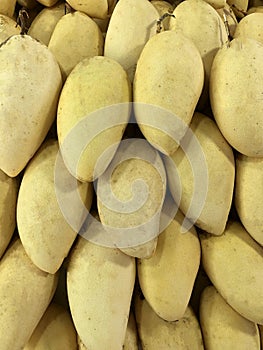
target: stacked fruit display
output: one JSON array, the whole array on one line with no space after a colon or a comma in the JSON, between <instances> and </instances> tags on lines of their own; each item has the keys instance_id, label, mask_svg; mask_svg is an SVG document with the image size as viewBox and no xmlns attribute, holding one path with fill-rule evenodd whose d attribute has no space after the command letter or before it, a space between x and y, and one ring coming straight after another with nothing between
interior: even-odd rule
<instances>
[{"instance_id":1,"label":"stacked fruit display","mask_svg":"<svg viewBox=\"0 0 263 350\"><path fill-rule=\"evenodd\" d=\"M54 0L1 0L0 11L0 350L86 350L251 349L261 349L263 341L263 219L263 20L262 1L234 0L187 0L183 1L113 0L72 0L65 2Z\"/></svg>"}]
</instances>

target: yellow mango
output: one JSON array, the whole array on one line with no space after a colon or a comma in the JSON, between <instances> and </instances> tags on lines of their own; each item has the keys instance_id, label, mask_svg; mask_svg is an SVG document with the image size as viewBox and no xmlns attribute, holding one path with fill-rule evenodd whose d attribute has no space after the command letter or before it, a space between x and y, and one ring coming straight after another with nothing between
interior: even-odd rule
<instances>
[{"instance_id":1,"label":"yellow mango","mask_svg":"<svg viewBox=\"0 0 263 350\"><path fill-rule=\"evenodd\" d=\"M228 29L230 37L232 37L233 38L238 22L234 12L227 2L223 8L220 8L216 10L224 22Z\"/></svg>"},{"instance_id":2,"label":"yellow mango","mask_svg":"<svg viewBox=\"0 0 263 350\"><path fill-rule=\"evenodd\" d=\"M245 155L255 157L259 157L263 156L263 66L263 45L257 41L246 37L240 37L230 41L230 46L226 45L218 51L212 65L210 80L210 100L214 117L219 128L223 135L233 148Z\"/></svg>"},{"instance_id":3,"label":"yellow mango","mask_svg":"<svg viewBox=\"0 0 263 350\"><path fill-rule=\"evenodd\" d=\"M203 114L196 112L193 117L190 127L185 137L182 139L180 148L170 157L165 157L165 163L167 171L169 188L175 201L186 216L199 227L208 232L218 235L222 234L225 228L231 206L234 187L235 173L235 166L234 157L232 149L223 137L214 121Z\"/></svg>"},{"instance_id":4,"label":"yellow mango","mask_svg":"<svg viewBox=\"0 0 263 350\"><path fill-rule=\"evenodd\" d=\"M180 32L168 30L151 37L144 47L139 58L136 69L133 87L134 107L135 116L139 126L146 139L156 148L162 152L169 155L175 152L190 123L203 87L204 77L203 63L199 52L193 42L187 38Z\"/></svg>"},{"instance_id":5,"label":"yellow mango","mask_svg":"<svg viewBox=\"0 0 263 350\"><path fill-rule=\"evenodd\" d=\"M138 350L138 341L136 324L134 316L132 310L130 313L126 331L125 339L123 347L123 350ZM79 336L78 337L78 350L87 350L86 346L84 345Z\"/></svg>"},{"instance_id":6,"label":"yellow mango","mask_svg":"<svg viewBox=\"0 0 263 350\"><path fill-rule=\"evenodd\" d=\"M16 176L21 172L40 146L45 138L56 116L57 105L62 83L61 75L59 66L54 56L47 47L28 35L14 35L0 47L0 88L1 92L0 101L0 139L1 143L0 154L0 168L8 175L12 177Z\"/></svg>"},{"instance_id":7,"label":"yellow mango","mask_svg":"<svg viewBox=\"0 0 263 350\"><path fill-rule=\"evenodd\" d=\"M224 348L226 350L238 349L243 350L249 349L260 350L260 342L259 331L257 325L243 317L232 308L226 302L218 292L214 286L207 286L202 293L200 304L200 321L205 347L209 350L219 350Z\"/></svg>"},{"instance_id":8,"label":"yellow mango","mask_svg":"<svg viewBox=\"0 0 263 350\"><path fill-rule=\"evenodd\" d=\"M249 2L249 0L227 0L228 4L232 7L235 14L238 18L244 18L242 17L246 16L246 12L248 8Z\"/></svg>"},{"instance_id":9,"label":"yellow mango","mask_svg":"<svg viewBox=\"0 0 263 350\"><path fill-rule=\"evenodd\" d=\"M201 0L188 0L180 3L173 12L174 18L170 18L170 30L180 30L183 35L193 42L199 51L203 62L205 75L204 86L198 108L202 109L207 103L209 96L209 84L211 68L214 58L219 48L221 48L227 41L227 33L223 21L217 12L208 2ZM183 90L185 93L186 89Z\"/></svg>"},{"instance_id":10,"label":"yellow mango","mask_svg":"<svg viewBox=\"0 0 263 350\"><path fill-rule=\"evenodd\" d=\"M258 13L262 13L263 11L263 6L254 6L249 8L247 13L250 14L255 12Z\"/></svg>"},{"instance_id":11,"label":"yellow mango","mask_svg":"<svg viewBox=\"0 0 263 350\"><path fill-rule=\"evenodd\" d=\"M133 80L137 62L141 52L145 44L152 36L156 34L157 25L157 21L159 17L159 14L156 8L147 0L120 0L115 7L110 19L105 39L104 56L117 60L127 72L131 83Z\"/></svg>"},{"instance_id":12,"label":"yellow mango","mask_svg":"<svg viewBox=\"0 0 263 350\"><path fill-rule=\"evenodd\" d=\"M240 154L238 154L236 158L236 172L235 195L234 199L237 212L242 223L248 232L257 242L263 246L263 219L262 215L263 211L263 158L248 157Z\"/></svg>"},{"instance_id":13,"label":"yellow mango","mask_svg":"<svg viewBox=\"0 0 263 350\"><path fill-rule=\"evenodd\" d=\"M39 268L50 273L55 273L60 267L64 259L67 255L77 235L78 230L77 227L80 229L85 218L83 210L74 206L75 211L74 215L77 219L76 226L72 227L70 222L65 218L65 214L58 200L56 191L60 190L63 192L70 191L66 184L66 180L68 176L72 177L65 168L61 171L59 184L56 180L55 175L55 166L59 149L57 141L51 140L45 142L30 162L27 167L24 174L19 191L17 207L17 224L20 237L27 253L35 265ZM83 206L89 211L91 205L93 190L92 184L82 183L77 183L76 188L84 202Z\"/></svg>"},{"instance_id":14,"label":"yellow mango","mask_svg":"<svg viewBox=\"0 0 263 350\"><path fill-rule=\"evenodd\" d=\"M166 191L166 179L165 170L161 158L155 149L150 146L145 140L131 139L121 143L110 165L102 176L98 177L97 188L97 203L100 219L102 223L109 231L109 235L116 246L124 252L132 256L144 258L150 256L154 253L160 228L160 217Z\"/></svg>"},{"instance_id":15,"label":"yellow mango","mask_svg":"<svg viewBox=\"0 0 263 350\"><path fill-rule=\"evenodd\" d=\"M38 2L47 7L50 7L55 5L58 1L59 0L37 0Z\"/></svg>"},{"instance_id":16,"label":"yellow mango","mask_svg":"<svg viewBox=\"0 0 263 350\"><path fill-rule=\"evenodd\" d=\"M240 20L236 28L235 35L234 33L234 38L237 38L242 36L257 40L263 44L263 34L262 36L263 30L263 13L257 12L259 13L252 13L246 16Z\"/></svg>"},{"instance_id":17,"label":"yellow mango","mask_svg":"<svg viewBox=\"0 0 263 350\"><path fill-rule=\"evenodd\" d=\"M70 256L67 274L67 286L69 302L72 317L77 331L83 343L87 349L95 349L106 350L111 349L122 350L124 342L130 308L131 299L135 280L135 260L116 249L110 248L95 244L80 236ZM92 235L97 233L91 230Z\"/></svg>"},{"instance_id":18,"label":"yellow mango","mask_svg":"<svg viewBox=\"0 0 263 350\"><path fill-rule=\"evenodd\" d=\"M56 289L58 274L49 274L42 271L35 266L28 257L19 239L16 239L6 252L0 263L0 298L1 302L0 325L0 336L2 349L21 350L26 345L48 306Z\"/></svg>"},{"instance_id":19,"label":"yellow mango","mask_svg":"<svg viewBox=\"0 0 263 350\"><path fill-rule=\"evenodd\" d=\"M200 234L202 251L202 263L207 274L214 286L229 305L241 315L245 318L255 323L263 324L263 291L262 287L263 279L263 249L247 232L239 222L229 222L224 233L220 236L214 236L204 233Z\"/></svg>"},{"instance_id":20,"label":"yellow mango","mask_svg":"<svg viewBox=\"0 0 263 350\"><path fill-rule=\"evenodd\" d=\"M15 10L16 0L1 0L0 5L0 14L6 15L7 16L11 18L13 17Z\"/></svg>"},{"instance_id":21,"label":"yellow mango","mask_svg":"<svg viewBox=\"0 0 263 350\"><path fill-rule=\"evenodd\" d=\"M190 307L187 308L183 317L179 320L175 322L168 322L159 317L151 308L145 299L143 301L137 296L135 303L135 314L139 337L142 345L142 350L171 349L184 350L188 349L195 350L202 350L204 349L200 327L196 317Z\"/></svg>"},{"instance_id":22,"label":"yellow mango","mask_svg":"<svg viewBox=\"0 0 263 350\"><path fill-rule=\"evenodd\" d=\"M130 83L126 73L119 63L109 58L101 56L96 56L91 58L87 58L81 61L73 70L68 77L64 85L60 96L57 114L57 120L58 138L63 159L70 172L81 181L87 181L91 182L104 172L114 155L118 144L122 137L130 115L130 108L129 104L131 97ZM73 154L83 141L83 147L77 155ZM102 157L102 161L98 162L99 158ZM103 156L107 150L106 157Z\"/></svg>"},{"instance_id":23,"label":"yellow mango","mask_svg":"<svg viewBox=\"0 0 263 350\"><path fill-rule=\"evenodd\" d=\"M79 11L66 14L59 19L52 33L48 46L49 50L54 54L60 66L64 80L76 65L85 58L102 55L103 47L103 36L97 24L87 15Z\"/></svg>"},{"instance_id":24,"label":"yellow mango","mask_svg":"<svg viewBox=\"0 0 263 350\"><path fill-rule=\"evenodd\" d=\"M168 30L169 28L170 16L166 13L172 14L174 7L172 4L166 1L152 0L151 3L157 10L159 14L159 18L161 18L162 19L161 25L164 30ZM163 15L164 16L167 16L166 18L164 17L162 20Z\"/></svg>"},{"instance_id":25,"label":"yellow mango","mask_svg":"<svg viewBox=\"0 0 263 350\"><path fill-rule=\"evenodd\" d=\"M74 326L72 322L71 315L62 307L52 302L48 307L34 331L29 341L23 350L45 350L49 349L64 350L78 350L76 336L77 338L76 332Z\"/></svg>"},{"instance_id":26,"label":"yellow mango","mask_svg":"<svg viewBox=\"0 0 263 350\"><path fill-rule=\"evenodd\" d=\"M1 14L0 15L0 44L2 43L10 37L10 36L19 34L21 30L19 25L16 25L16 21L13 19L5 15Z\"/></svg>"},{"instance_id":27,"label":"yellow mango","mask_svg":"<svg viewBox=\"0 0 263 350\"><path fill-rule=\"evenodd\" d=\"M112 0L95 0L97 1L91 0L67 0L68 4L75 10L84 12L86 14L91 17L99 18L103 19L107 17L110 11L112 3Z\"/></svg>"},{"instance_id":28,"label":"yellow mango","mask_svg":"<svg viewBox=\"0 0 263 350\"><path fill-rule=\"evenodd\" d=\"M1 192L0 201L0 258L1 258L10 241L16 226L16 207L18 191L18 178L11 178L4 173L0 169L0 194Z\"/></svg>"},{"instance_id":29,"label":"yellow mango","mask_svg":"<svg viewBox=\"0 0 263 350\"><path fill-rule=\"evenodd\" d=\"M46 7L41 10L34 19L31 24L28 31L28 35L38 40L47 46L48 46L51 36L54 30L57 23L61 17L65 15L65 4L60 2L52 7Z\"/></svg>"},{"instance_id":30,"label":"yellow mango","mask_svg":"<svg viewBox=\"0 0 263 350\"><path fill-rule=\"evenodd\" d=\"M168 321L175 321L181 319L184 315L189 302L197 272L199 267L201 252L199 240L196 232L193 226L188 232L181 232L184 217L179 210L170 224L159 236L156 250L153 256L148 259L138 259L137 265L139 284L146 299L158 316Z\"/></svg>"}]
</instances>

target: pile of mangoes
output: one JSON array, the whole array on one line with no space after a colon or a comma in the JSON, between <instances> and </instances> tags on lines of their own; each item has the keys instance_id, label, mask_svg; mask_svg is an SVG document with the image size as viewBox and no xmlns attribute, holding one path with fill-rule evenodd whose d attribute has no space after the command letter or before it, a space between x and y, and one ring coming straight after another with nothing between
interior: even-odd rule
<instances>
[{"instance_id":1,"label":"pile of mangoes","mask_svg":"<svg viewBox=\"0 0 263 350\"><path fill-rule=\"evenodd\" d=\"M263 4L262 0L186 0L182 1L116 0L1 0L0 5L0 350L182 350L263 349Z\"/></svg>"}]
</instances>

